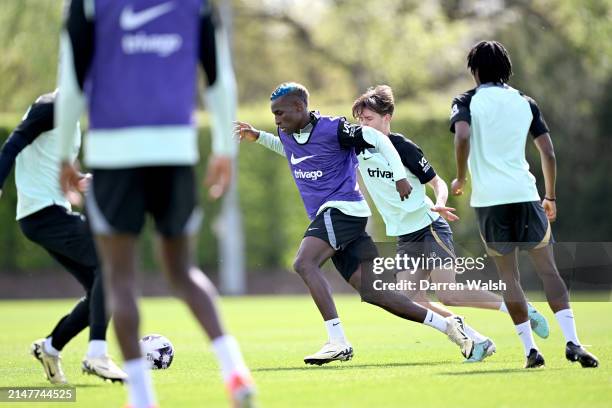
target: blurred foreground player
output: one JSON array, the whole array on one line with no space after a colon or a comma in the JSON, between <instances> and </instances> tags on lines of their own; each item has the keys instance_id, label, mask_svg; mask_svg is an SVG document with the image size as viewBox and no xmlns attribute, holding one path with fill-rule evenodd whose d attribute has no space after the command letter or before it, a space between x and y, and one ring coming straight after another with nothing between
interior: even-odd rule
<instances>
[{"instance_id":1,"label":"blurred foreground player","mask_svg":"<svg viewBox=\"0 0 612 408\"><path fill-rule=\"evenodd\" d=\"M481 41L472 48L467 58L467 64L478 87L453 98L451 117L451 131L455 133L455 146L457 165L456 179L451 183L451 192L456 195L462 194L469 166L472 182L471 206L475 208L481 235L488 252L494 258L500 278L507 284L504 299L527 356L525 368L544 366L545 362L534 341L528 317L528 306L520 281L517 256L518 250L527 250L543 285L547 300L560 326L566 341L566 358L571 362L579 361L583 367L598 367L598 359L582 347L577 335L573 313L569 304L569 294L556 266L553 254L551 224L557 217L555 188L556 160L548 127L535 101L507 84L512 72L511 60L503 45L495 41ZM545 181L545 197L540 199L534 177L525 158L525 149L529 132L539 152Z\"/></svg>"},{"instance_id":2,"label":"blurred foreground player","mask_svg":"<svg viewBox=\"0 0 612 408\"><path fill-rule=\"evenodd\" d=\"M63 317L47 337L34 342L31 347L32 354L42 365L48 380L54 384L68 383L62 368L60 353L66 344L86 327L90 328L88 351L82 363L82 370L110 381L123 381L127 376L107 355L106 333L108 322L105 312L102 277L93 239L87 221L83 215L72 211L71 204L59 187L59 139L53 120L54 105L58 91L42 95L29 107L21 122L11 134L0 152L0 196L7 177L16 161L15 179L18 195L17 220L22 231L28 239L44 248L48 253L79 281L87 293L68 314ZM74 142L69 156L72 163L76 159L81 141L79 124L71 128ZM90 177L79 174L79 190L85 190ZM70 194L79 194L71 190Z\"/></svg>"},{"instance_id":3,"label":"blurred foreground player","mask_svg":"<svg viewBox=\"0 0 612 408\"><path fill-rule=\"evenodd\" d=\"M93 182L87 197L88 213L102 261L110 308L128 376L129 404L135 408L148 408L156 405L151 379L138 344L139 315L136 300L136 257L138 238L148 214L153 218L158 235L163 268L178 294L183 299L211 340L220 364L224 380L234 407L251 406L255 387L235 339L225 333L215 305L215 288L194 263L194 237L200 226L202 215L197 203L196 177L192 168L199 161L197 134L194 117L198 62L203 67L208 84L204 97L213 119L213 156L209 160L208 180L213 198L221 197L230 182L232 160L236 152L231 126L235 96L235 81L225 34L215 26L210 4L203 0L73 0L68 9L65 27L61 35L60 93L56 109L56 116L62 142L62 186L66 191L77 182L77 174L69 159L73 137L71 130L86 104L90 123L85 152L85 162L93 171Z\"/></svg>"}]
</instances>

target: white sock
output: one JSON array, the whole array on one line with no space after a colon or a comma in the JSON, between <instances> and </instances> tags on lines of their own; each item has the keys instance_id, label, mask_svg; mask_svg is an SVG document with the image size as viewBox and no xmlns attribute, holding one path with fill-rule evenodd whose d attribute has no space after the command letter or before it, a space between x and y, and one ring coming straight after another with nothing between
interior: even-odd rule
<instances>
[{"instance_id":1,"label":"white sock","mask_svg":"<svg viewBox=\"0 0 612 408\"><path fill-rule=\"evenodd\" d=\"M464 324L465 331L468 336L469 337L477 343L479 343L483 342L488 339L487 338L475 330L470 326L466 324Z\"/></svg>"},{"instance_id":2,"label":"white sock","mask_svg":"<svg viewBox=\"0 0 612 408\"><path fill-rule=\"evenodd\" d=\"M325 321L329 341L339 341L343 342L346 341L345 333L344 332L339 318L329 320Z\"/></svg>"},{"instance_id":3,"label":"white sock","mask_svg":"<svg viewBox=\"0 0 612 408\"><path fill-rule=\"evenodd\" d=\"M446 334L447 324L446 319L437 313L432 311L428 309L426 317L422 324L424 324L434 328Z\"/></svg>"},{"instance_id":4,"label":"white sock","mask_svg":"<svg viewBox=\"0 0 612 408\"><path fill-rule=\"evenodd\" d=\"M557 312L555 316L566 340L566 342L570 342L570 341L576 345L580 345L577 335L574 317L571 309L565 309Z\"/></svg>"},{"instance_id":5,"label":"white sock","mask_svg":"<svg viewBox=\"0 0 612 408\"><path fill-rule=\"evenodd\" d=\"M87 357L94 358L102 357L108 355L107 342L104 340L90 340L88 346Z\"/></svg>"},{"instance_id":6,"label":"white sock","mask_svg":"<svg viewBox=\"0 0 612 408\"><path fill-rule=\"evenodd\" d=\"M228 380L231 374L238 370L246 372L248 371L244 361L238 344L234 337L228 335L224 335L217 338L212 341L212 347L216 355L220 365L222 374L224 381Z\"/></svg>"},{"instance_id":7,"label":"white sock","mask_svg":"<svg viewBox=\"0 0 612 408\"><path fill-rule=\"evenodd\" d=\"M529 320L525 322L515 326L518 334L523 344L526 356L530 355L529 354L531 349L538 349L535 344Z\"/></svg>"},{"instance_id":8,"label":"white sock","mask_svg":"<svg viewBox=\"0 0 612 408\"><path fill-rule=\"evenodd\" d=\"M49 337L45 339L43 347L46 353L54 356L58 356L60 352L59 350L55 349L52 345L52 337Z\"/></svg>"},{"instance_id":9,"label":"white sock","mask_svg":"<svg viewBox=\"0 0 612 408\"><path fill-rule=\"evenodd\" d=\"M154 392L150 372L144 358L139 358L130 360L124 362L124 369L128 376L128 380L127 380L129 400L130 405L134 408L149 408L156 405Z\"/></svg>"}]
</instances>

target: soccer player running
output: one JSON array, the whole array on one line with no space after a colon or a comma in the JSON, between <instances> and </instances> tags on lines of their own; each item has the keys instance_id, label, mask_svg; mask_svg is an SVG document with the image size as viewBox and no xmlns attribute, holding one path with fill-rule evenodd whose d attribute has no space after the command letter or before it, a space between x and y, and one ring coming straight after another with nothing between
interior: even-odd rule
<instances>
[{"instance_id":1,"label":"soccer player running","mask_svg":"<svg viewBox=\"0 0 612 408\"><path fill-rule=\"evenodd\" d=\"M271 110L274 115L279 137L255 129L246 122L236 122L235 132L243 139L256 142L286 157L311 222L305 233L294 262L294 268L306 284L324 320L328 335L328 342L317 352L304 358L305 363L321 365L336 360L346 361L353 357L353 348L346 338L332 295L330 286L319 267L330 258L345 280L361 294L362 299L402 318L431 326L448 335L449 339L459 345L466 359L472 355L473 341L465 333L463 319L457 316L445 318L435 312L419 306L402 293L393 291L374 291L361 285L361 272L371 270L371 263L378 253L371 237L364 231L371 212L358 187L356 169L358 163L355 152L367 148L376 148L398 174L404 172L401 160L388 138L373 128L352 125L343 118L324 116L308 109L308 90L298 83L285 83L278 86L271 95ZM412 189L404 176L393 183L401 200L407 199Z\"/></svg>"},{"instance_id":2,"label":"soccer player running","mask_svg":"<svg viewBox=\"0 0 612 408\"><path fill-rule=\"evenodd\" d=\"M47 337L35 341L31 347L31 353L42 365L48 380L54 384L66 384L67 380L63 371L60 354L66 344L85 328L89 326L89 340L87 353L82 363L82 370L110 381L122 381L126 379L126 375L107 354L106 334L108 321L105 311L102 277L93 239L85 216L72 211L71 204L59 187L59 138L54 123L54 105L58 91L42 95L29 107L21 122L10 135L0 151L0 197L7 177L15 164L15 179L18 196L16 218L23 233L31 241L42 247L82 285L86 292L85 296L78 301L73 310L61 319ZM76 158L81 142L80 130L78 124L70 129L75 139L68 159L73 162ZM79 190L85 190L89 181L89 175L79 175Z\"/></svg>"},{"instance_id":3,"label":"soccer player running","mask_svg":"<svg viewBox=\"0 0 612 408\"><path fill-rule=\"evenodd\" d=\"M545 362L534 341L528 318L528 307L520 282L517 258L517 250L527 250L542 281L547 300L560 326L566 341L566 358L571 362L579 361L583 367L597 367L598 359L582 347L577 335L573 313L570 307L568 291L558 272L553 255L551 224L557 217L555 198L556 160L547 125L535 101L507 84L513 69L506 49L497 41L481 41L472 48L467 58L467 65L473 76L477 87L454 98L452 105L450 130L455 133L455 149L457 164L456 178L451 185L451 192L456 195L462 194L467 178L468 166L472 181L471 206L475 208L481 235L489 254L494 257L500 278L507 284L504 299L527 356L525 368L544 366ZM545 181L545 197L541 200L525 157L525 147L529 132L539 152Z\"/></svg>"},{"instance_id":4,"label":"soccer player running","mask_svg":"<svg viewBox=\"0 0 612 408\"><path fill-rule=\"evenodd\" d=\"M62 188L69 189L77 180L77 173L72 165L73 127L86 104L90 123L85 152L85 162L93 172L93 181L87 197L87 208L103 267L108 300L128 376L129 405L135 408L148 408L156 405L150 374L138 344L139 318L136 291L136 258L138 239L148 213L155 222L163 269L180 297L187 305L212 342L230 398L235 407L251 406L255 388L235 339L225 332L215 306L215 288L194 263L194 238L203 217L197 203L196 179L193 168L198 160L197 131L193 122L198 64L203 67L208 84L204 97L213 118L213 155L210 159L207 180L214 198L221 196L230 182L232 161L237 149L232 137L235 83L226 36L216 25L208 2L200 0L143 1L115 0L72 0L61 36L60 91L55 111L59 130L62 165L61 178Z\"/></svg>"},{"instance_id":5,"label":"soccer player running","mask_svg":"<svg viewBox=\"0 0 612 408\"><path fill-rule=\"evenodd\" d=\"M392 89L386 85L380 85L369 89L355 100L352 107L353 116L364 126L375 128L387 136L399 154L404 167L403 171L412 187L408 200L400 200L394 189L394 173L385 158L375 149L363 149L358 156L360 173L370 195L386 226L386 235L397 237L399 253L418 258L425 254L429 259L440 258L444 260L455 257L452 231L446 220L453 221L460 219L454 214L455 208L447 207L448 189L446 183L436 172L417 145L400 134L391 132L391 124L395 106ZM484 290L469 291L436 290L437 297L444 305L482 308L508 312L500 295ZM416 282L430 279L435 283L455 283L455 273L453 269L437 268L432 270L403 271L397 274L401 279ZM466 334L475 340L474 351L468 362L480 361L495 352L495 346L493 342L466 324ZM423 290L409 291L409 296L418 303L446 317L454 315L451 311L435 303L429 302ZM541 337L548 337L548 326L545 318L529 304L529 317L531 325ZM436 200L435 205L426 194L426 184L433 189Z\"/></svg>"},{"instance_id":6,"label":"soccer player running","mask_svg":"<svg viewBox=\"0 0 612 408\"><path fill-rule=\"evenodd\" d=\"M452 230L446 220L455 221L459 219L454 213L455 209L447 206L448 190L446 183L436 172L419 147L401 134L391 132L391 123L395 106L393 91L388 85L380 85L370 89L355 100L352 109L353 116L364 126L373 127L387 136L401 157L405 173L412 188L409 199L401 201L393 191L393 173L387 161L374 149L365 149L358 156L360 174L385 224L387 236L398 237L398 252L415 258L425 254L430 258L455 258ZM488 291L468 291L436 290L437 297L445 305L483 308L507 312L507 308L500 296ZM432 270L403 271L397 274L401 279L416 282L430 279L435 283L455 283L455 271L451 269L437 268ZM495 343L466 324L466 334L475 340L474 351L468 362L479 361L495 353ZM438 304L430 302L423 290L414 290L407 294L416 302L446 317L455 314ZM541 337L548 337L548 326L544 317L529 304L529 320ZM435 206L426 193L426 184L433 189L436 200Z\"/></svg>"}]
</instances>

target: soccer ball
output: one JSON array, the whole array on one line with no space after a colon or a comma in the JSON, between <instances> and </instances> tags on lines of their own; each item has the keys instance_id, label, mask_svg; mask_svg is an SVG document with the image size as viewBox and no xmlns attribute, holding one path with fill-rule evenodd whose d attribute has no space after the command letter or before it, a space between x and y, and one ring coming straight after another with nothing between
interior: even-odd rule
<instances>
[{"instance_id":1,"label":"soccer ball","mask_svg":"<svg viewBox=\"0 0 612 408\"><path fill-rule=\"evenodd\" d=\"M140 341L140 345L142 352L145 356L147 361L150 365L150 369L168 369L172 362L174 355L174 348L171 342L164 336L157 334L151 334L143 337Z\"/></svg>"}]
</instances>

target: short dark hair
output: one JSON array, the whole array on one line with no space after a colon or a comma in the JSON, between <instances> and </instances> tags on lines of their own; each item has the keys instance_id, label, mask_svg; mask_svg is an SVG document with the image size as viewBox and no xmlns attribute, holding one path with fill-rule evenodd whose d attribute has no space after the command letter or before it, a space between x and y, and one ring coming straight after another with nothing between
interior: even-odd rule
<instances>
[{"instance_id":1,"label":"short dark hair","mask_svg":"<svg viewBox=\"0 0 612 408\"><path fill-rule=\"evenodd\" d=\"M277 86L270 96L270 100L273 101L283 96L288 95L293 95L297 97L307 106L308 106L309 93L307 89L304 85L294 82L286 82Z\"/></svg>"},{"instance_id":2,"label":"short dark hair","mask_svg":"<svg viewBox=\"0 0 612 408\"><path fill-rule=\"evenodd\" d=\"M378 86L370 88L355 100L352 107L352 111L353 117L358 118L364 109L369 109L381 115L390 114L388 115L393 115L394 109L394 95L391 87L387 85L378 85Z\"/></svg>"},{"instance_id":3,"label":"short dark hair","mask_svg":"<svg viewBox=\"0 0 612 408\"><path fill-rule=\"evenodd\" d=\"M500 43L496 41L481 41L474 46L470 51L467 58L467 66L474 75L477 70L480 83L486 83L490 82L497 83L507 83L512 73L512 64L508 53L505 47Z\"/></svg>"}]
</instances>

